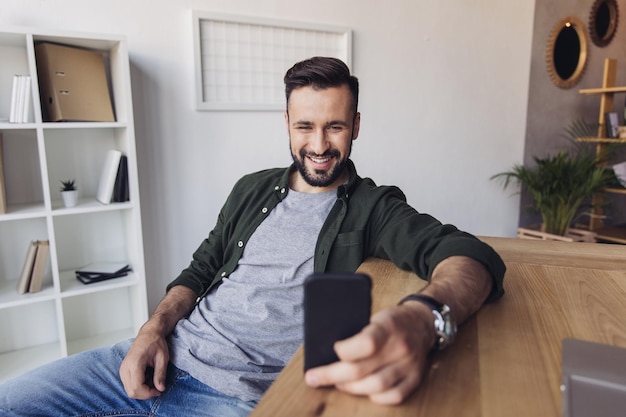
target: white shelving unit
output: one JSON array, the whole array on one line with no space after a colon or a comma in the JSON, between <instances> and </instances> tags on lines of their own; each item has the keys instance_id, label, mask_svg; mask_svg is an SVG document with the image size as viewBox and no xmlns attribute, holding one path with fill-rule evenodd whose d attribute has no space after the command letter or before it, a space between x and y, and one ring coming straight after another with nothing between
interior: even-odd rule
<instances>
[{"instance_id":1,"label":"white shelving unit","mask_svg":"<svg viewBox=\"0 0 626 417\"><path fill-rule=\"evenodd\" d=\"M0 381L57 358L134 336L147 317L147 304L129 65L126 42L124 37L65 32L13 29L5 30L0 27L0 126L7 207L6 213L0 215ZM97 50L105 56L117 122L44 122L42 118L34 46L41 40ZM121 150L128 158L130 201L123 203L100 204L95 197L101 171L109 149ZM42 292L18 295L17 284L30 240L50 240L50 254ZM73 276L76 269L90 263L125 261L132 265L133 272L127 276L89 285L82 284ZM32 99L27 123L9 123L13 74L29 74L32 81ZM77 206L64 209L59 189L61 180L75 178L82 198Z\"/></svg>"}]
</instances>

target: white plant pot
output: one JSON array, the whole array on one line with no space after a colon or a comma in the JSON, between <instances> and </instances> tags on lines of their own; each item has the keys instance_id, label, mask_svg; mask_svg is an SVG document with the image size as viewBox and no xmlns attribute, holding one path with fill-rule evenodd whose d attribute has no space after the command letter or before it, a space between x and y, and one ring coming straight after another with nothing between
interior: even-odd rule
<instances>
[{"instance_id":1,"label":"white plant pot","mask_svg":"<svg viewBox=\"0 0 626 417\"><path fill-rule=\"evenodd\" d=\"M626 187L626 162L621 162L621 163L614 165L613 166L614 171L616 176L623 187Z\"/></svg>"},{"instance_id":2,"label":"white plant pot","mask_svg":"<svg viewBox=\"0 0 626 417\"><path fill-rule=\"evenodd\" d=\"M72 207L76 206L78 199L78 190L73 190L71 191L63 191L61 192L63 199L65 207Z\"/></svg>"}]
</instances>

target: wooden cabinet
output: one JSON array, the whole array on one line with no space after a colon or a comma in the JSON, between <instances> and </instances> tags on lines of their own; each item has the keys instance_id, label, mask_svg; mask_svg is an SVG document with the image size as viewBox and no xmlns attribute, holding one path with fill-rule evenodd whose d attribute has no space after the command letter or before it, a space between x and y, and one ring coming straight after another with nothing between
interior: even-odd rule
<instances>
[{"instance_id":1,"label":"wooden cabinet","mask_svg":"<svg viewBox=\"0 0 626 417\"><path fill-rule=\"evenodd\" d=\"M615 86L617 63L615 59L605 59L602 87L590 89L581 89L579 92L586 95L600 95L600 105L598 123L598 133L596 137L590 137L578 138L578 141L585 142L596 143L596 153L602 153L609 145L619 143L626 143L626 139L616 139L607 137L605 125L605 114L614 110L614 95L620 93L626 93L626 86ZM605 225L604 212L600 206L605 202L604 194L608 193L613 195L617 198L626 198L626 189L617 187L606 189L601 193L594 196L589 228L597 233L597 239L601 241L626 244L626 225Z\"/></svg>"},{"instance_id":2,"label":"wooden cabinet","mask_svg":"<svg viewBox=\"0 0 626 417\"><path fill-rule=\"evenodd\" d=\"M129 65L126 41L123 37L34 30L4 30L0 27L0 128L6 200L6 210L0 217L0 381L38 365L74 353L134 336L147 317L147 304ZM115 122L44 122L42 116L34 45L43 41L93 49L103 54L116 118ZM103 204L95 199L107 152L112 149L118 150L127 156L130 202ZM29 243L33 240L49 240L51 250L41 292L18 295L17 286ZM132 273L124 277L87 285L80 283L73 271L92 262L121 262L132 265ZM31 75L31 96L26 123L9 123L13 74ZM74 208L64 208L60 192L61 180L75 178L80 194L79 202Z\"/></svg>"}]
</instances>

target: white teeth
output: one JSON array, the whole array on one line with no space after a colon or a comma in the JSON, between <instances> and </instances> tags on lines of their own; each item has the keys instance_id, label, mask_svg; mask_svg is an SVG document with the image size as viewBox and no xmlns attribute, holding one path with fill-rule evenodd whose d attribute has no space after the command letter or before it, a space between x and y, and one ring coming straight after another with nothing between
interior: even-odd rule
<instances>
[{"instance_id":1,"label":"white teeth","mask_svg":"<svg viewBox=\"0 0 626 417\"><path fill-rule=\"evenodd\" d=\"M313 162L318 163L323 163L327 162L332 158L326 157L328 158L319 158L309 157Z\"/></svg>"}]
</instances>

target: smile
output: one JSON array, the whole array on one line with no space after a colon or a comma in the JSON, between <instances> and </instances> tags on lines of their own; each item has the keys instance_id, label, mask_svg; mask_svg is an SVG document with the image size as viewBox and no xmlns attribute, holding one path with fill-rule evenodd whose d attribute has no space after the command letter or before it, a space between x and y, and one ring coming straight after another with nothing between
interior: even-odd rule
<instances>
[{"instance_id":1,"label":"smile","mask_svg":"<svg viewBox=\"0 0 626 417\"><path fill-rule=\"evenodd\" d=\"M317 164L322 164L326 163L332 159L332 157L330 156L317 157L309 155L306 157L311 160L313 162Z\"/></svg>"}]
</instances>

